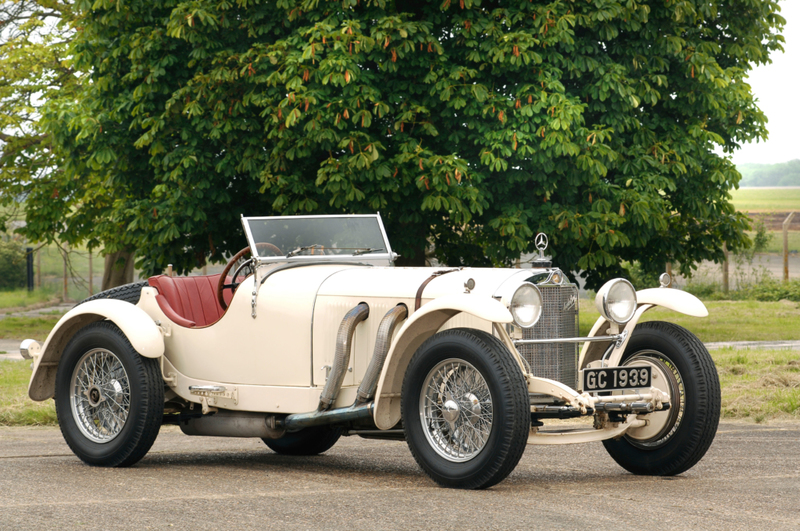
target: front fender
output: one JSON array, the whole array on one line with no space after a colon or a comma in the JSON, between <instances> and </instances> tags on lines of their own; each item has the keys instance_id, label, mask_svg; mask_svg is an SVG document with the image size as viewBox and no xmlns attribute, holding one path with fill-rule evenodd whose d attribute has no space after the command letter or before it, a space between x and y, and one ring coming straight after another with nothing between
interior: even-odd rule
<instances>
[{"instance_id":1,"label":"front fender","mask_svg":"<svg viewBox=\"0 0 800 531\"><path fill-rule=\"evenodd\" d=\"M468 294L457 294L438 298L426 304L419 310L413 313L396 335L392 343L377 386L374 419L378 429L390 429L400 420L400 397L404 375L411 358L424 341L434 334L450 319L458 313L465 312L492 323L512 323L512 316L506 307L496 299Z\"/></svg>"},{"instance_id":2,"label":"front fender","mask_svg":"<svg viewBox=\"0 0 800 531\"><path fill-rule=\"evenodd\" d=\"M618 365L632 333L634 329L644 312L654 307L659 306L694 317L708 317L708 311L703 302L693 295L681 290L665 288L652 288L637 291L637 309L633 317L626 325L624 329L627 333L625 339L613 349L608 358L608 365L613 367ZM585 342L579 357L579 368L583 369L591 362L600 360L608 347L608 343L601 342L597 343ZM593 337L608 334L612 323L600 316L589 333L589 337Z\"/></svg>"},{"instance_id":3,"label":"front fender","mask_svg":"<svg viewBox=\"0 0 800 531\"><path fill-rule=\"evenodd\" d=\"M104 320L110 320L122 331L136 351L143 356L150 358L160 358L164 353L165 348L161 331L152 318L140 308L127 302L111 299L100 299L81 304L72 309L63 316L52 330L40 351L34 355L34 367L28 390L29 398L39 401L45 400L54 396L56 372L64 349L74 334L83 327L93 322Z\"/></svg>"}]
</instances>

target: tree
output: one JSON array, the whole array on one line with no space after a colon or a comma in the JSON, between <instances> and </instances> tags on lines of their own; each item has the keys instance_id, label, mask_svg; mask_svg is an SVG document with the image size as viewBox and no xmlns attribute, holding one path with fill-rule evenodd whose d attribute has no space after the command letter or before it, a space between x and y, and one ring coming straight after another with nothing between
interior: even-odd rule
<instances>
[{"instance_id":1,"label":"tree","mask_svg":"<svg viewBox=\"0 0 800 531\"><path fill-rule=\"evenodd\" d=\"M102 219L107 209L107 195L89 190L98 184L83 167L76 171L64 171L74 165L73 158L76 154L68 143L60 142L49 129L48 118L60 124L66 115L60 111L80 106L78 95L85 77L70 66L70 44L75 31L73 27L75 16L72 3L60 0L16 0L0 3L0 27L3 31L0 46L0 142L2 146L0 157L0 205L7 207L0 214L0 230L11 217L26 217L29 224L18 231L37 241L78 244L84 242L93 248L108 243L115 247L116 237L107 238L94 231L94 224L80 221L86 218ZM107 255L103 289L132 281L131 249L116 249ZM105 195L106 201L95 202L94 197Z\"/></svg>"},{"instance_id":2,"label":"tree","mask_svg":"<svg viewBox=\"0 0 800 531\"><path fill-rule=\"evenodd\" d=\"M75 74L66 64L69 40L68 20L71 15L70 5L56 1L20 0L0 3L0 117L0 179L1 187L0 204L13 207L23 199L33 180L45 178L60 163L53 150L49 139L40 126L41 108L46 101L61 97L73 97L76 84ZM8 217L15 214L14 208L0 212L0 229L4 229Z\"/></svg>"},{"instance_id":3,"label":"tree","mask_svg":"<svg viewBox=\"0 0 800 531\"><path fill-rule=\"evenodd\" d=\"M82 19L72 49L77 69L92 73L79 104L61 107L47 122L58 142L83 155L65 165L66 183L88 169L109 192L90 189L104 216L87 216L79 209L67 214L67 223L82 222L121 244L144 250L138 262L148 272L172 263L182 271L236 250L244 241L233 229L239 213L279 214L382 211L393 244L408 264L420 264L429 241L446 264L505 264L532 248L532 236L538 229L550 233L555 263L567 270L585 270L590 287L620 272L619 260L638 260L646 270L659 270L666 261L677 261L685 274L699 259L721 260L723 242L732 252L747 246L747 220L730 206L728 191L741 178L729 160L714 153L715 145L730 153L744 140L766 137L765 119L744 79L749 69L780 49L782 20L775 0L544 1L299 0L78 1Z\"/></svg>"}]
</instances>

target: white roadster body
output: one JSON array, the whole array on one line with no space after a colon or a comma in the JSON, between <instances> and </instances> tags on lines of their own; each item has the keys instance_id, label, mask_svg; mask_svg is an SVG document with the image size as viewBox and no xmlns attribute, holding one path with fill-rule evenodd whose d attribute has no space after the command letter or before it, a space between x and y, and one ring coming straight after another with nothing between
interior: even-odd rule
<instances>
[{"instance_id":1,"label":"white roadster body","mask_svg":"<svg viewBox=\"0 0 800 531\"><path fill-rule=\"evenodd\" d=\"M42 346L28 339L20 349L35 360L28 394L35 400L55 399L62 431L73 452L90 465L127 466L145 456L163 423L178 424L187 435L259 437L276 452L298 455L324 452L342 435L405 439L419 464L439 485L482 489L503 480L515 467L526 445L602 441L615 460L634 473L666 475L680 473L698 462L713 441L719 414L719 386L713 363L701 343L686 330L668 323L637 323L643 312L657 305L699 317L708 314L700 301L686 293L661 287L637 292L622 278L611 281L597 294L601 316L588 337L578 337L577 288L541 257L533 269L393 268L394 256L378 215L242 218L249 245L232 260L222 275L187 277L162 276L100 294L76 306L61 319ZM583 430L559 430L556 419L594 418Z\"/></svg>"}]
</instances>

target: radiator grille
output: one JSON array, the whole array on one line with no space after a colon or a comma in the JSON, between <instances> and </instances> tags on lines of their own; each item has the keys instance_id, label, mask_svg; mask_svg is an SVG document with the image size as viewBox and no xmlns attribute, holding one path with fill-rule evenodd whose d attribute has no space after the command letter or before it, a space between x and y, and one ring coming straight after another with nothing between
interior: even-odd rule
<instances>
[{"instance_id":1,"label":"radiator grille","mask_svg":"<svg viewBox=\"0 0 800 531\"><path fill-rule=\"evenodd\" d=\"M532 328L523 330L523 339L540 339L560 337L577 337L579 332L578 323L578 287L572 284L559 285L539 285L543 300L543 311L539 322ZM518 346L518 350L530 365L533 375L558 381L573 388L577 388L577 371L578 345L574 343L558 343L554 344L531 344Z\"/></svg>"}]
</instances>

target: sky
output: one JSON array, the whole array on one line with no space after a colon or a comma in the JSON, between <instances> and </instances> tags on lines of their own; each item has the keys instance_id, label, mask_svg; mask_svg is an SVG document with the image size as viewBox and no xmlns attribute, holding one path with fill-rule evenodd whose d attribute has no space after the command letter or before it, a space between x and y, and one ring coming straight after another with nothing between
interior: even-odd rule
<instances>
[{"instance_id":1,"label":"sky","mask_svg":"<svg viewBox=\"0 0 800 531\"><path fill-rule=\"evenodd\" d=\"M765 142L754 142L744 145L733 154L732 160L736 164L752 163L767 164L778 163L800 158L800 27L800 0L783 0L781 4L781 14L787 21L783 34L786 41L783 54L773 54L772 63L757 67L750 73L748 81L761 109L768 118L769 139Z\"/></svg>"}]
</instances>

